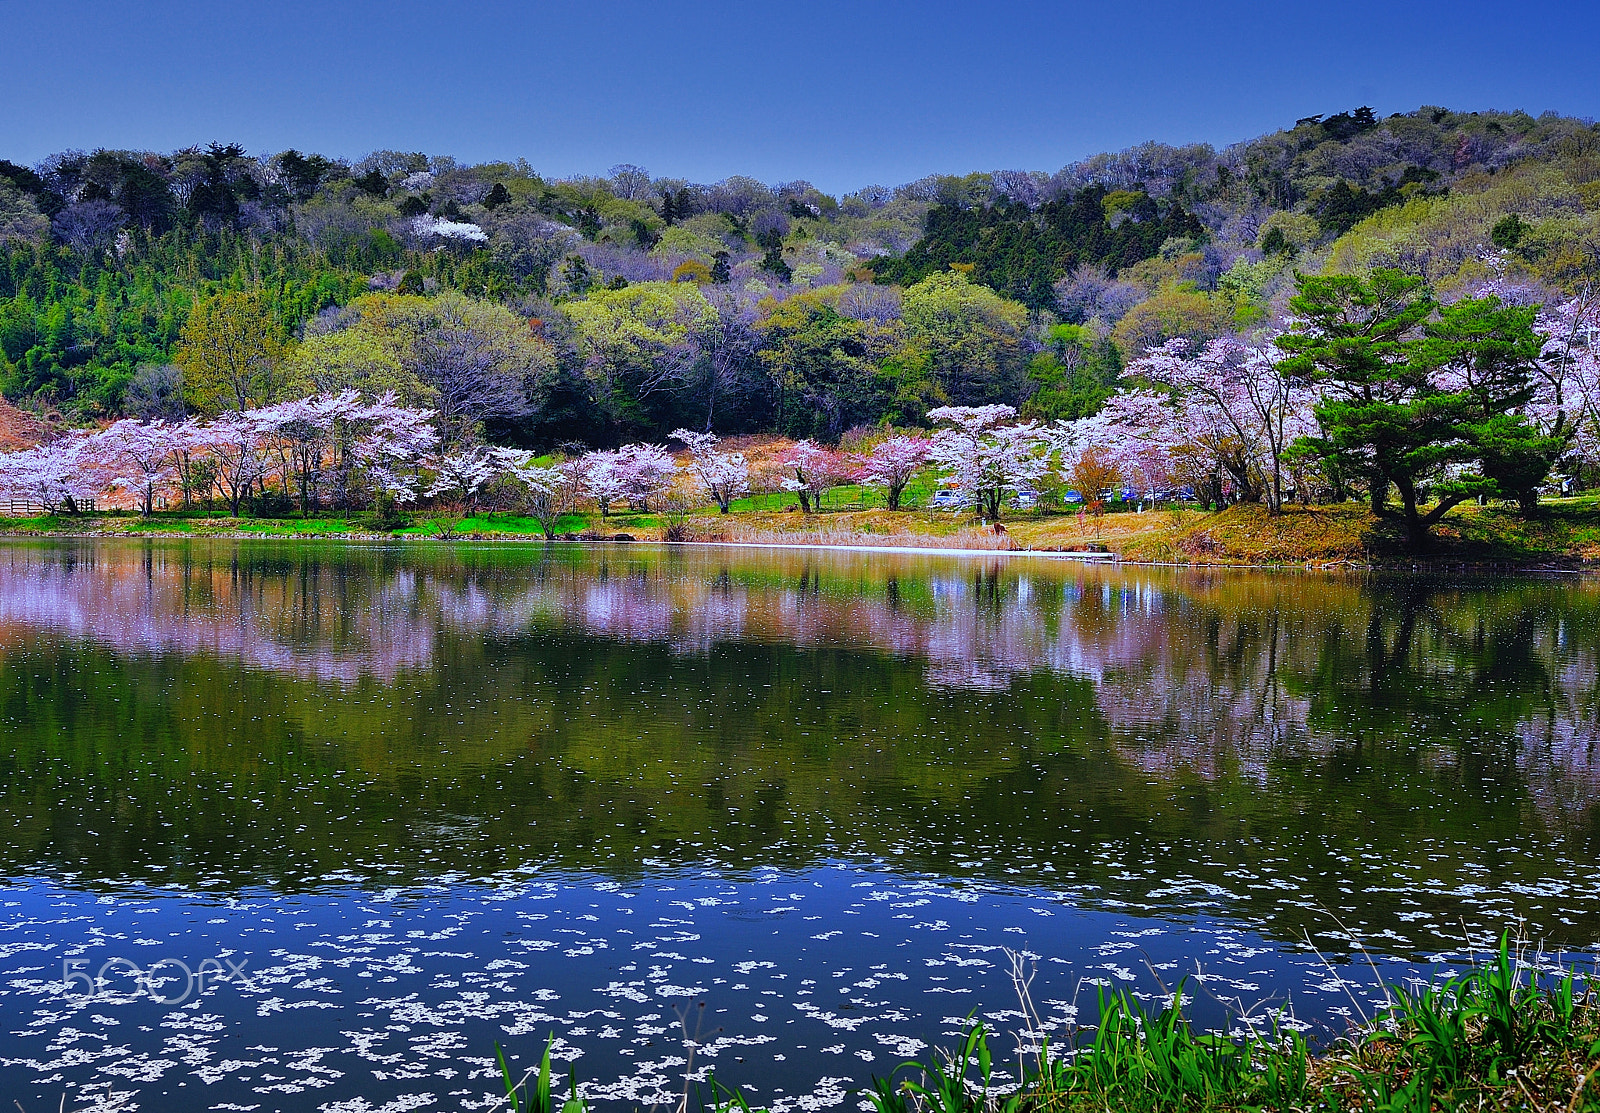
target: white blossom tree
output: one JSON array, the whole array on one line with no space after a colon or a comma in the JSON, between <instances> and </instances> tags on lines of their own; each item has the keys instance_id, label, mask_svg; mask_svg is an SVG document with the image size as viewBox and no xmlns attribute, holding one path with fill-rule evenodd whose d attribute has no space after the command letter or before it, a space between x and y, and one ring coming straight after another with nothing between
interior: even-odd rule
<instances>
[{"instance_id":1,"label":"white blossom tree","mask_svg":"<svg viewBox=\"0 0 1600 1113\"><path fill-rule=\"evenodd\" d=\"M47 514L80 512L105 489L105 477L98 467L91 434L79 432L67 435L28 450L0 455L0 496L37 505Z\"/></svg>"},{"instance_id":2,"label":"white blossom tree","mask_svg":"<svg viewBox=\"0 0 1600 1113\"><path fill-rule=\"evenodd\" d=\"M721 513L728 514L732 500L749 491L748 463L742 453L717 452L718 436L708 432L701 433L681 428L672 432L671 437L685 444L691 456L691 468L708 494L716 503Z\"/></svg>"},{"instance_id":3,"label":"white blossom tree","mask_svg":"<svg viewBox=\"0 0 1600 1113\"><path fill-rule=\"evenodd\" d=\"M603 519L609 517L612 502L625 499L628 489L627 461L620 450L601 450L588 453L581 457L579 464L583 494L595 501L599 508Z\"/></svg>"},{"instance_id":4,"label":"white blossom tree","mask_svg":"<svg viewBox=\"0 0 1600 1113\"><path fill-rule=\"evenodd\" d=\"M475 506L479 495L487 484L505 471L507 462L499 451L483 445L477 445L468 448L435 456L428 463L435 477L424 493L431 498L443 497Z\"/></svg>"},{"instance_id":5,"label":"white blossom tree","mask_svg":"<svg viewBox=\"0 0 1600 1113\"><path fill-rule=\"evenodd\" d=\"M1031 488L1049 469L1049 442L1035 421L1011 424L1017 412L1008 405L938 407L927 414L930 420L949 426L936 432L929 446L929 459L948 471L955 480L960 505L977 507L981 517L998 522L1005 498Z\"/></svg>"},{"instance_id":6,"label":"white blossom tree","mask_svg":"<svg viewBox=\"0 0 1600 1113\"><path fill-rule=\"evenodd\" d=\"M186 437L185 428L159 420L147 423L124 418L96 435L89 441L94 455L103 467L116 473L113 484L132 492L138 500L141 513L147 517L152 514L157 500L170 488L178 474L176 459Z\"/></svg>"}]
</instances>

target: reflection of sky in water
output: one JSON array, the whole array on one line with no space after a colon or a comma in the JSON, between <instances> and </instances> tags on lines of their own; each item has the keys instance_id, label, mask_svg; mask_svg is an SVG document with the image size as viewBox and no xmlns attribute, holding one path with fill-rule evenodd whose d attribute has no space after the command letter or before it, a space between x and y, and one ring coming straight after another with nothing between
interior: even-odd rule
<instances>
[{"instance_id":1,"label":"reflection of sky in water","mask_svg":"<svg viewBox=\"0 0 1600 1113\"><path fill-rule=\"evenodd\" d=\"M692 1076L738 1086L776 1111L858 1105L857 1090L912 1056L949 1043L972 1011L1006 1034L998 1046L1010 1048L1022 1023L1007 949L1034 961L1031 994L1048 1031L1059 1036L1083 1009L1092 1021L1097 985L1129 987L1149 1002L1188 973L1198 1019L1223 1022L1220 1000L1265 1010L1291 990L1297 1015L1340 1024L1371 971L1332 944L1329 967L1307 948L1285 948L1215 918L1164 920L1084 909L1047 892L953 884L837 865L797 874L766 870L738 879L693 873L628 884L582 877L510 879L497 886L450 886L283 896L257 891L218 903L148 888L97 896L41 880L0 891L0 1016L0 1086L30 1109L45 1108L66 1090L73 1108L174 1110L490 1109L498 1083L492 1060L495 1040L528 1064L553 1034L560 1069L575 1065L584 1094L631 1104L674 1104L685 1074L684 1021L700 1041ZM62 992L63 961L93 973L114 956L151 968L164 959L220 958L245 973L179 1005L153 1003L114 967L100 996ZM182 997L178 969L168 965L159 995ZM1415 969L1384 959L1391 977Z\"/></svg>"},{"instance_id":2,"label":"reflection of sky in water","mask_svg":"<svg viewBox=\"0 0 1600 1113\"><path fill-rule=\"evenodd\" d=\"M14 882L0 893L0 1093L38 1111L69 1097L81 1109L385 1111L488 1108L496 1039L527 1064L551 1034L591 1095L629 1105L675 1103L685 1066L679 1012L707 1002L694 1076L710 1072L777 1110L854 1107L868 1079L951 1039L968 1011L1018 1027L1007 947L1036 958L1035 1000L1057 1033L1105 982L1149 995L1194 969L1195 1016L1223 1023L1219 997L1266 1009L1288 997L1302 1022L1337 1028L1355 1004L1315 950L1365 986L1373 976L1328 910L1394 975L1423 968L1518 921L1568 947L1591 948L1600 930L1595 684L1600 662L1600 587L1520 581L1481 585L1088 568L1028 559L597 549L82 544L0 547L0 857ZM167 1007L130 994L124 977L93 1001L61 993L62 961L98 967L113 956L141 964L231 958L252 978Z\"/></svg>"}]
</instances>

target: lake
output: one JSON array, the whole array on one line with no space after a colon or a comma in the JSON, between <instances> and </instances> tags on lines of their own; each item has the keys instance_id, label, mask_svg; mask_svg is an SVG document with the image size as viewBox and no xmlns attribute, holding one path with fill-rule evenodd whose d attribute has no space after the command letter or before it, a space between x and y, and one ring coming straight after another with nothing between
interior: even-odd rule
<instances>
[{"instance_id":1,"label":"lake","mask_svg":"<svg viewBox=\"0 0 1600 1113\"><path fill-rule=\"evenodd\" d=\"M493 1109L496 1042L524 1069L553 1037L557 1069L604 1106L670 1105L710 1075L776 1111L856 1108L870 1079L951 1042L971 1014L1009 1035L1026 1030L1016 980L1057 1039L1094 1020L1098 991L1125 988L1154 1005L1183 978L1195 1018L1222 1028L1274 1018L1324 1039L1373 1006L1375 980L1436 975L1512 927L1555 958L1594 956L1600 936L1600 584L1576 577L1475 580L1104 567L1028 556L613 546L11 540L0 545L0 1093L27 1109L284 1110L356 1113Z\"/></svg>"}]
</instances>

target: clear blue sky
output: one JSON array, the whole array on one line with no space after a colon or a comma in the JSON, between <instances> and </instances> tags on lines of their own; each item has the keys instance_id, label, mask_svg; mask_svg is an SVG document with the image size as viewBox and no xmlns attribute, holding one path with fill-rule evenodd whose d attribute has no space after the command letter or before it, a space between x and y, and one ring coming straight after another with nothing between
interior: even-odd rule
<instances>
[{"instance_id":1,"label":"clear blue sky","mask_svg":"<svg viewBox=\"0 0 1600 1113\"><path fill-rule=\"evenodd\" d=\"M165 150L220 138L263 154L290 147L353 159L375 148L421 150L475 161L523 157L548 174L601 173L620 161L703 182L742 172L770 181L804 178L831 192L911 180L929 173L1014 168L1053 170L1075 158L1152 139L1222 145L1289 124L1298 117L1370 104L1382 114L1428 104L1600 116L1600 2L1339 0L1315 4L1192 0L786 3L602 0L581 3L252 0L0 0L6 98L0 110L0 157L31 163L56 150L102 146Z\"/></svg>"}]
</instances>

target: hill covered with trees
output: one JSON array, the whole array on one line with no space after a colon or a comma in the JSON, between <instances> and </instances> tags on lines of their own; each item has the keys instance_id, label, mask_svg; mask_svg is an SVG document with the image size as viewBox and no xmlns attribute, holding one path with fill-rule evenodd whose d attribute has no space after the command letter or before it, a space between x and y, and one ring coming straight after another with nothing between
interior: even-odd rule
<instances>
[{"instance_id":1,"label":"hill covered with trees","mask_svg":"<svg viewBox=\"0 0 1600 1113\"><path fill-rule=\"evenodd\" d=\"M0 392L56 425L243 409L322 390L394 391L402 403L436 407L495 441L532 447L658 439L677 427L835 439L855 425L921 425L936 406L1012 405L1030 417L1078 419L1097 410L1126 364L1176 336L1200 344L1257 330L1286 315L1295 275L1396 269L1420 278L1445 302L1496 275L1540 303L1571 297L1594 277L1600 233L1600 128L1565 116L1426 108L1382 118L1366 108L1319 118L1225 149L1149 144L1076 162L1054 173L1016 171L944 176L832 197L801 181L768 185L740 176L709 184L660 178L627 164L597 178L546 178L524 162L465 165L449 157L379 150L356 162L291 150L259 157L224 142L173 152L63 152L31 167L0 160Z\"/></svg>"}]
</instances>

